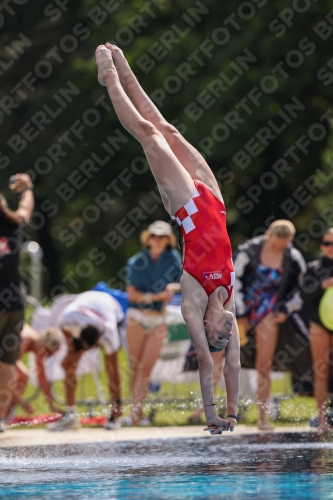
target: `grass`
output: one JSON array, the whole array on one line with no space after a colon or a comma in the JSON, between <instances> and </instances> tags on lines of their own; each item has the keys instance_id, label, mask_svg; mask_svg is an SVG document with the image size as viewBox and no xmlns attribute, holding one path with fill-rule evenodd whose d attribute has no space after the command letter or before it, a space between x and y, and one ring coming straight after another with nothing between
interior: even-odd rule
<instances>
[{"instance_id":1,"label":"grass","mask_svg":"<svg viewBox=\"0 0 333 500\"><path fill-rule=\"evenodd\" d=\"M187 425L190 414L196 408L201 397L199 383L185 384L173 384L163 383L159 392L148 396L145 409L146 413L155 412L154 425L163 426ZM273 380L271 393L275 397L281 396L278 406L278 417L272 424L277 425L306 425L310 418L317 413L315 401L312 397L293 396L290 376L286 373L282 380ZM96 397L95 385L91 373L78 378L77 396L78 400L93 401ZM255 404L240 402L240 424L257 425L257 408ZM122 399L129 401L129 377L128 366L125 352L121 350L119 356L122 386ZM109 414L108 404L91 406L87 405L77 405L77 411L82 416L86 416L90 413L94 415ZM36 397L30 401L37 415L51 413L43 394L39 391ZM63 381L58 381L53 384L54 393L59 401L63 401ZM221 414L225 413L224 403L225 399L225 392L220 388L216 395L219 402L219 409ZM108 401L108 393L106 372L102 369L101 378L105 400ZM24 395L25 399L32 397L36 390L34 386L28 386ZM124 405L124 415L129 413L129 403ZM24 415L23 409L18 408L16 414ZM201 424L205 423L204 416Z\"/></svg>"}]
</instances>

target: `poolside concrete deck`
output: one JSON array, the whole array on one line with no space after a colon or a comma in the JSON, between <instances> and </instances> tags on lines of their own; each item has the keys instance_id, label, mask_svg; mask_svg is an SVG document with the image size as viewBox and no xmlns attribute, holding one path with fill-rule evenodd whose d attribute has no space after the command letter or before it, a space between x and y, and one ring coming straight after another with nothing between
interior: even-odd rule
<instances>
[{"instance_id":1,"label":"poolside concrete deck","mask_svg":"<svg viewBox=\"0 0 333 500\"><path fill-rule=\"evenodd\" d=\"M108 431L102 428L82 428L74 431L52 432L45 429L9 429L0 435L0 448L35 446L47 446L82 443L95 443L154 440L159 439L165 440L179 438L191 438L196 437L205 438L210 438L209 432L203 432L204 425L200 426L179 426L136 428L121 428L116 430ZM274 434L279 433L313 433L317 430L308 426L301 427L275 427ZM268 434L266 432L261 432L254 426L239 425L235 428L234 435ZM224 435L232 436L232 432L226 432Z\"/></svg>"}]
</instances>

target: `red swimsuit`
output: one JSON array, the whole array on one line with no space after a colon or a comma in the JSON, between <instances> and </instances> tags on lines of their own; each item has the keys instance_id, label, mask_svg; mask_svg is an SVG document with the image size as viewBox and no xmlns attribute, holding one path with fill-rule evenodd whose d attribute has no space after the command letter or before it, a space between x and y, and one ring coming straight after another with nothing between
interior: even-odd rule
<instances>
[{"instance_id":1,"label":"red swimsuit","mask_svg":"<svg viewBox=\"0 0 333 500\"><path fill-rule=\"evenodd\" d=\"M220 286L225 287L228 293L228 297L225 303L229 301L232 293L235 277L232 259L232 249L226 227L226 210L224 205L210 190L202 181L194 180L194 192L190 201L176 212L172 217L180 225L184 240L184 254L183 269L198 281L209 296Z\"/></svg>"}]
</instances>

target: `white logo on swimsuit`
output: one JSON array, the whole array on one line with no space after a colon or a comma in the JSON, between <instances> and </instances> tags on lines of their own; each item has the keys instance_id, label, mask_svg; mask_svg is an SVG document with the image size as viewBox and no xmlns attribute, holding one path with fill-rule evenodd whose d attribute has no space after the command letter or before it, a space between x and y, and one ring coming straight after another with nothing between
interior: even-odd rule
<instances>
[{"instance_id":1,"label":"white logo on swimsuit","mask_svg":"<svg viewBox=\"0 0 333 500\"><path fill-rule=\"evenodd\" d=\"M203 274L205 279L211 280L215 280L222 279L222 272L220 271L216 271L214 272L204 272Z\"/></svg>"}]
</instances>

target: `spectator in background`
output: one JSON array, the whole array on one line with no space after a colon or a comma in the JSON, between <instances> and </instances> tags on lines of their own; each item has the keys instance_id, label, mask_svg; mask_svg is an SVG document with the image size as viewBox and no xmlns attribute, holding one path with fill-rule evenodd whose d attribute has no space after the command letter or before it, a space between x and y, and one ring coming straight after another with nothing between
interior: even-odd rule
<instances>
[{"instance_id":1,"label":"spectator in background","mask_svg":"<svg viewBox=\"0 0 333 500\"><path fill-rule=\"evenodd\" d=\"M33 185L29 176L25 174L17 174L11 178L13 192L14 191L20 195L20 200L16 212L9 209L4 196L0 193L0 432L4 431L4 420L10 410L12 395L16 386L16 371L15 364L20 354L20 333L23 327L25 303L20 274L20 252L24 228L28 223L34 207Z\"/></svg>"},{"instance_id":2,"label":"spectator in background","mask_svg":"<svg viewBox=\"0 0 333 500\"><path fill-rule=\"evenodd\" d=\"M311 354L312 354L314 371L314 383L315 395L319 412L319 428L321 431L332 430L332 427L328 424L326 416L328 391L329 371L332 367L333 341L333 331L328 330L322 323L319 313L319 308L320 302L326 289L333 288L333 228L329 228L323 235L320 247L322 254L319 259L308 263L306 272L301 284L301 295L305 303L307 314L310 320L309 330ZM333 302L331 306L333 309Z\"/></svg>"},{"instance_id":3,"label":"spectator in background","mask_svg":"<svg viewBox=\"0 0 333 500\"><path fill-rule=\"evenodd\" d=\"M35 354L36 367L37 377L39 385L45 396L52 412L60 413L60 410L55 406L51 392L49 383L46 377L44 366L44 360L58 351L62 338L60 332L53 328L49 328L40 334L27 324L25 324L21 333L20 352L20 359L16 362L17 384L12 400L11 409L17 404L21 405L24 410L30 414L34 413L33 407L21 400L21 396L25 389L29 379L29 372L27 368L21 360L22 356L27 353L31 353Z\"/></svg>"},{"instance_id":4,"label":"spectator in background","mask_svg":"<svg viewBox=\"0 0 333 500\"><path fill-rule=\"evenodd\" d=\"M123 322L124 314L118 301L105 292L95 291L88 291L80 294L62 311L59 320L68 348L68 353L62 363L65 373L64 383L65 387L66 411L62 418L56 422L47 425L47 429L53 431L59 431L78 428L80 425L75 412L75 391L77 383L76 368L84 352L93 347L103 346L105 355L105 364L108 377L111 405L111 412L109 420L104 428L111 430L117 428L117 421L121 414L120 385L120 378L118 368L118 351L121 345L120 332L119 330Z\"/></svg>"},{"instance_id":5,"label":"spectator in background","mask_svg":"<svg viewBox=\"0 0 333 500\"><path fill-rule=\"evenodd\" d=\"M182 272L180 255L174 248L177 243L170 224L162 221L154 221L140 236L143 250L131 258L127 264L127 288L129 304L127 315L127 330L126 334L131 371L132 414L123 420L123 425L147 425L151 422L143 415L143 403L147 393L150 374L152 369L159 357L162 346L167 334L167 327L164 316L165 307L172 297L175 291L180 290L179 282Z\"/></svg>"},{"instance_id":6,"label":"spectator in background","mask_svg":"<svg viewBox=\"0 0 333 500\"><path fill-rule=\"evenodd\" d=\"M289 220L276 220L269 227L265 234L247 241L240 246L234 260L234 266L236 275L235 288L235 296L237 320L241 335L254 327L254 334L256 350L256 361L255 366L258 372L257 400L259 413L258 426L260 430L271 430L272 428L267 420L269 405L270 383L270 372L277 341L280 324L285 322L289 314L301 308L301 301L298 287L300 278L305 269L305 262L300 252L293 247L291 243L295 234L295 227Z\"/></svg>"}]
</instances>

